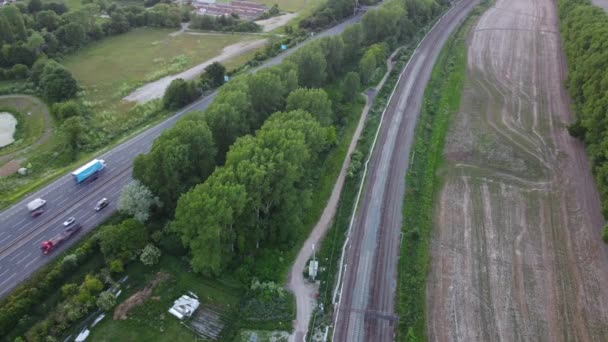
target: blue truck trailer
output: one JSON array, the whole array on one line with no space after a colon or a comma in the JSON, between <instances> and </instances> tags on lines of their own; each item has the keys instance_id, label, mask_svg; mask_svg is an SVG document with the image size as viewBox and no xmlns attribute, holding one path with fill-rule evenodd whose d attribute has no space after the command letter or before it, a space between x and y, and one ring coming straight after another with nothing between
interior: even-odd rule
<instances>
[{"instance_id":1,"label":"blue truck trailer","mask_svg":"<svg viewBox=\"0 0 608 342\"><path fill-rule=\"evenodd\" d=\"M80 183L92 177L97 177L99 171L105 168L106 165L104 160L98 159L93 160L74 171L72 174L77 183Z\"/></svg>"}]
</instances>

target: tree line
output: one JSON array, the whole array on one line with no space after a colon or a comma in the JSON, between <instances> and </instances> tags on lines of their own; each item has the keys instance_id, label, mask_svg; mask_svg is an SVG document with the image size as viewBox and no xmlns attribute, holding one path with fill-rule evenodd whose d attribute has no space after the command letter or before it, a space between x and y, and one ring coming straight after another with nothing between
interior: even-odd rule
<instances>
[{"instance_id":1,"label":"tree line","mask_svg":"<svg viewBox=\"0 0 608 342\"><path fill-rule=\"evenodd\" d=\"M375 69L384 62L389 50L412 37L418 25L425 25L444 8L434 1L402 0L389 2L367 13L359 24L350 25L340 36L322 38L299 50L279 65L233 79L223 86L207 111L190 113L155 141L150 152L135 158L133 176L152 191L164 204L164 214L173 219L164 230L179 237L191 256L191 264L196 271L211 276L217 276L227 269L235 270L246 279L256 274L250 268L255 259L272 251L285 251L293 248L298 234L303 228L303 217L309 208L314 181L328 152L334 144L336 132L344 123L336 109L356 96L360 84L366 85ZM342 96L331 100L322 88L335 83L340 84Z\"/></svg>"},{"instance_id":2,"label":"tree line","mask_svg":"<svg viewBox=\"0 0 608 342\"><path fill-rule=\"evenodd\" d=\"M608 144L608 122L607 118L608 106L608 52L608 16L604 11L587 0L559 0L560 28L568 64L568 77L566 83L577 113L576 121L569 126L570 133L584 141L588 154L591 158L592 168L601 197L603 215L608 217L608 155L606 151ZM604 229L603 239L608 243L608 229Z\"/></svg>"},{"instance_id":3,"label":"tree line","mask_svg":"<svg viewBox=\"0 0 608 342\"><path fill-rule=\"evenodd\" d=\"M47 58L59 58L90 42L102 39L104 37L126 32L135 27L147 26L154 27L179 27L181 22L189 18L189 13L174 5L158 4L147 10L143 6L131 5L123 7L119 7L114 3L110 5L102 0L95 3L89 3L76 10L68 10L63 4L55 3L47 3L43 4L38 0L32 0L27 4L20 2L0 8L0 79L26 79L36 60Z\"/></svg>"}]
</instances>

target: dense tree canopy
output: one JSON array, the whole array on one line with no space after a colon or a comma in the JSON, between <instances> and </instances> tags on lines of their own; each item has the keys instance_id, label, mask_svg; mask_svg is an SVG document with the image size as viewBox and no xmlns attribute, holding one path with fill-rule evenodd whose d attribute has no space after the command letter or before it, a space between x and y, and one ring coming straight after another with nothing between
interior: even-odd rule
<instances>
[{"instance_id":1,"label":"dense tree canopy","mask_svg":"<svg viewBox=\"0 0 608 342\"><path fill-rule=\"evenodd\" d=\"M332 104L328 97L327 93L322 89L312 89L300 88L290 93L287 100L286 110L290 111L300 109L312 114L323 125L329 125L333 123L333 115Z\"/></svg>"},{"instance_id":2,"label":"dense tree canopy","mask_svg":"<svg viewBox=\"0 0 608 342\"><path fill-rule=\"evenodd\" d=\"M587 0L559 0L559 8L561 23L560 28L562 35L569 68L567 84L577 111L577 120L570 128L570 132L584 140L592 160L595 177L602 199L604 216L608 216L608 122L606 113L608 112L608 48L608 15L601 9L593 5Z\"/></svg>"},{"instance_id":3,"label":"dense tree canopy","mask_svg":"<svg viewBox=\"0 0 608 342\"><path fill-rule=\"evenodd\" d=\"M179 109L192 102L201 95L199 90L194 82L188 82L180 78L179 78L172 81L169 86L166 90L163 99L163 106L168 109Z\"/></svg>"},{"instance_id":4,"label":"dense tree canopy","mask_svg":"<svg viewBox=\"0 0 608 342\"><path fill-rule=\"evenodd\" d=\"M172 128L165 131L154 142L151 151L147 154L138 156L134 161L133 177L139 180L158 196L166 208L173 210L180 195L192 187L204 181L212 172L215 165L216 148L211 133L200 112L195 112L189 114Z\"/></svg>"},{"instance_id":5,"label":"dense tree canopy","mask_svg":"<svg viewBox=\"0 0 608 342\"><path fill-rule=\"evenodd\" d=\"M295 229L300 223L302 212L310 203L308 184L303 181L308 174L308 166L315 163L319 153L328 147L333 133L332 129L323 128L311 115L303 111L274 114L255 136L246 136L238 139L228 154L225 166L217 169L209 179L180 198L172 228L180 234L183 242L191 250L193 267L198 271L210 275L216 275L228 265L236 255L245 255L266 244L289 246Z\"/></svg>"}]
</instances>

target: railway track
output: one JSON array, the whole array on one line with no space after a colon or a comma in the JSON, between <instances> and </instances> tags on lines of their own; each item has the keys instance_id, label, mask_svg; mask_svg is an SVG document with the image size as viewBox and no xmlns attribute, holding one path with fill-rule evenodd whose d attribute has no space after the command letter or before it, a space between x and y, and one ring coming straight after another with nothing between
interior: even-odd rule
<instances>
[{"instance_id":1,"label":"railway track","mask_svg":"<svg viewBox=\"0 0 608 342\"><path fill-rule=\"evenodd\" d=\"M478 0L461 0L440 18L423 39L404 68L382 116L376 139L372 146L372 153L368 161L370 168L364 177L362 196L355 211L346 248L343 268L344 278L338 283L339 293L334 320L333 341L346 341L350 342L367 341L381 342L394 340L398 318L394 313L402 213L402 203L405 190L405 179L414 132L424 93L435 62L445 41L473 8Z\"/></svg>"}]
</instances>

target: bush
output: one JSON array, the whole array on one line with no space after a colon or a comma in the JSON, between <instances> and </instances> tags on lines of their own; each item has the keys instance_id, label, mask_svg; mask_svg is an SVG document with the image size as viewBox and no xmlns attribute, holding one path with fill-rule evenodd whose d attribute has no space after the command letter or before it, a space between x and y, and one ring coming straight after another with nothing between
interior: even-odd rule
<instances>
[{"instance_id":1,"label":"bush","mask_svg":"<svg viewBox=\"0 0 608 342\"><path fill-rule=\"evenodd\" d=\"M605 226L604 226L602 234L602 238L605 243L608 243L608 225L607 225Z\"/></svg>"},{"instance_id":2,"label":"bush","mask_svg":"<svg viewBox=\"0 0 608 342\"><path fill-rule=\"evenodd\" d=\"M159 260L161 255L161 251L158 248L151 244L148 244L144 249L140 257L141 262L145 265L147 266L151 266L156 264Z\"/></svg>"},{"instance_id":3,"label":"bush","mask_svg":"<svg viewBox=\"0 0 608 342\"><path fill-rule=\"evenodd\" d=\"M96 302L96 305L101 309L105 311L109 311L115 306L116 302L116 298L114 294L109 291L103 291L99 296Z\"/></svg>"},{"instance_id":4,"label":"bush","mask_svg":"<svg viewBox=\"0 0 608 342\"><path fill-rule=\"evenodd\" d=\"M190 103L194 101L200 94L199 90L198 90L193 82L188 82L180 78L173 80L165 92L163 99L163 104L164 108L173 110L181 108Z\"/></svg>"}]
</instances>

